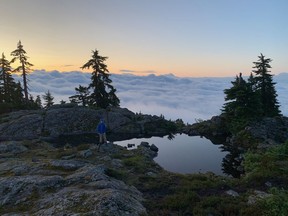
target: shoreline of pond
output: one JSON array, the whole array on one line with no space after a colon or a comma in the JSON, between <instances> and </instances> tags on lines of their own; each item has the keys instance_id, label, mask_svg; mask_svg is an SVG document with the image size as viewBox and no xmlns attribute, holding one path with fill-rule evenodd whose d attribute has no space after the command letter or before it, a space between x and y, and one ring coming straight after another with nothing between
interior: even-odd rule
<instances>
[{"instance_id":1,"label":"shoreline of pond","mask_svg":"<svg viewBox=\"0 0 288 216\"><path fill-rule=\"evenodd\" d=\"M143 142L147 142L154 145L159 148L158 154L153 160L166 170L171 172L183 174L203 173L212 172L217 175L225 176L240 177L241 174L238 167L233 167L233 162L238 159L233 158L230 156L239 157L235 154L235 150L231 151L231 149L226 148L224 144L215 144L210 140L201 136L191 136L181 133L183 134L175 134L173 139L168 139L167 135L163 137L157 137L153 136L148 138L136 138L119 141L114 141L115 144L125 147L129 144L135 146L129 149L134 149ZM241 166L241 162L237 165Z\"/></svg>"}]
</instances>

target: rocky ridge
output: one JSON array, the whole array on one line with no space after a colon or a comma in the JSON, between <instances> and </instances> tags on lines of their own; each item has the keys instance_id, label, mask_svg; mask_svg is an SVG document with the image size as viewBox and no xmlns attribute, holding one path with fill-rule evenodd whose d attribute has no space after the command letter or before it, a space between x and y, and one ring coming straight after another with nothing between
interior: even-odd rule
<instances>
[{"instance_id":1,"label":"rocky ridge","mask_svg":"<svg viewBox=\"0 0 288 216\"><path fill-rule=\"evenodd\" d=\"M122 135L126 138L130 135L131 137L147 135L165 134L169 133L169 126L172 123L160 117L148 115L135 114L127 109L123 108L99 109L95 110L90 108L74 106L65 104L67 105L62 105L54 106L47 110L25 110L9 113L0 117L0 140L12 140L35 139L41 138L52 141L57 139L62 136L71 136L90 135L93 140L97 135L95 129L101 118L104 118L108 128L108 133Z\"/></svg>"},{"instance_id":2,"label":"rocky ridge","mask_svg":"<svg viewBox=\"0 0 288 216\"><path fill-rule=\"evenodd\" d=\"M221 115L219 116L214 116L209 120L198 122L192 125L187 126L184 130L184 132L191 136L200 135L204 136L210 139L213 143L217 144L219 139L223 142L223 141L229 144L236 145L243 141L246 142L248 141L247 137L254 140L257 144L257 148L268 148L275 145L283 143L288 139L288 117L283 116L273 117L267 117L257 121L251 122L244 130L240 131L236 134L231 134L225 125L225 117Z\"/></svg>"}]
</instances>

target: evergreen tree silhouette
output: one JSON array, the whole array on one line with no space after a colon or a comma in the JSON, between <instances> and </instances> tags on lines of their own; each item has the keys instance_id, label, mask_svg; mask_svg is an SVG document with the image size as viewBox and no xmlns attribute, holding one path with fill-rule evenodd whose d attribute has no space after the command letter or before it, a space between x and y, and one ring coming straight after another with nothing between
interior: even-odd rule
<instances>
[{"instance_id":1,"label":"evergreen tree silhouette","mask_svg":"<svg viewBox=\"0 0 288 216\"><path fill-rule=\"evenodd\" d=\"M13 63L17 60L19 60L20 64L14 71L17 72L21 72L23 79L23 87L25 99L27 101L29 100L28 95L28 81L27 76L30 71L30 67L31 67L34 65L28 62L28 58L26 54L26 52L23 48L23 46L21 43L21 41L19 41L17 45L17 49L11 52L11 55L14 56L14 57L11 62Z\"/></svg>"},{"instance_id":2,"label":"evergreen tree silhouette","mask_svg":"<svg viewBox=\"0 0 288 216\"><path fill-rule=\"evenodd\" d=\"M1 102L4 102L9 103L11 99L11 93L12 93L11 89L11 85L14 81L11 74L12 70L10 63L6 58L4 54L5 53L2 53L2 57L0 60L0 86L1 98Z\"/></svg>"},{"instance_id":3,"label":"evergreen tree silhouette","mask_svg":"<svg viewBox=\"0 0 288 216\"><path fill-rule=\"evenodd\" d=\"M54 98L51 94L49 90L45 93L46 94L42 96L44 100L44 104L45 106L43 107L48 108L50 107L55 103L53 102Z\"/></svg>"},{"instance_id":4,"label":"evergreen tree silhouette","mask_svg":"<svg viewBox=\"0 0 288 216\"><path fill-rule=\"evenodd\" d=\"M96 106L100 108L106 108L109 106L119 106L120 102L120 101L116 95L116 90L112 85L112 81L109 77L110 75L107 66L104 62L106 61L108 57L103 57L98 54L98 50L96 48L95 51L92 51L92 58L85 64L81 67L81 69L85 69L85 68L89 69L91 67L93 70L91 78L92 82L89 86L88 89L92 89L92 92L90 96L89 94L89 105Z\"/></svg>"},{"instance_id":5,"label":"evergreen tree silhouette","mask_svg":"<svg viewBox=\"0 0 288 216\"><path fill-rule=\"evenodd\" d=\"M86 87L79 85L78 89L77 87L75 88L76 94L76 95L69 97L70 101L74 103L81 104L83 105L81 106L87 106L88 104L88 98L89 92L88 87Z\"/></svg>"},{"instance_id":6,"label":"evergreen tree silhouette","mask_svg":"<svg viewBox=\"0 0 288 216\"><path fill-rule=\"evenodd\" d=\"M277 96L278 96L275 89L275 82L273 82L273 76L271 75L269 70L271 67L269 63L272 61L270 58L265 58L265 56L261 53L257 62L253 62L255 70L251 71L255 73L255 75L254 79L256 90L259 94L262 107L262 116L269 117L277 116L280 115L279 104L277 100Z\"/></svg>"},{"instance_id":7,"label":"evergreen tree silhouette","mask_svg":"<svg viewBox=\"0 0 288 216\"><path fill-rule=\"evenodd\" d=\"M9 103L9 104L14 106L14 107L18 106L18 108L21 104L23 100L22 90L21 87L19 89L19 84L17 84L12 76L11 71L12 73L12 68L10 62L6 58L4 54L5 53L2 53L2 57L0 59L0 97L0 101L3 103Z\"/></svg>"},{"instance_id":8,"label":"evergreen tree silhouette","mask_svg":"<svg viewBox=\"0 0 288 216\"><path fill-rule=\"evenodd\" d=\"M37 95L36 98L35 102L38 108L42 108L42 103L41 99L39 95Z\"/></svg>"},{"instance_id":9,"label":"evergreen tree silhouette","mask_svg":"<svg viewBox=\"0 0 288 216\"><path fill-rule=\"evenodd\" d=\"M226 103L223 105L222 114L225 114L228 123L229 130L232 132L236 132L244 128L250 121L264 117L272 117L280 115L279 107L277 99L277 94L274 86L275 84L272 79L272 75L270 75L268 70L272 67L269 64L272 60L268 58L267 59L261 54L259 57L259 61L253 63L256 65L252 68L255 68L250 75L247 81L243 80L241 72L236 78L235 81L232 81L232 87L224 90ZM255 73L255 76L252 74Z\"/></svg>"},{"instance_id":10,"label":"evergreen tree silhouette","mask_svg":"<svg viewBox=\"0 0 288 216\"><path fill-rule=\"evenodd\" d=\"M224 105L222 111L225 114L228 121L229 126L232 131L234 130L237 131L238 129L243 127L247 122L247 115L249 112L249 89L247 83L243 78L241 73L240 72L239 77L237 74L235 81L231 81L232 87L224 90L225 95L225 101L227 101Z\"/></svg>"},{"instance_id":11,"label":"evergreen tree silhouette","mask_svg":"<svg viewBox=\"0 0 288 216\"><path fill-rule=\"evenodd\" d=\"M15 84L15 91L14 89L13 94L12 96L14 102L15 100L15 106L18 110L19 109L25 108L24 104L24 100L23 89L20 82L19 82Z\"/></svg>"}]
</instances>

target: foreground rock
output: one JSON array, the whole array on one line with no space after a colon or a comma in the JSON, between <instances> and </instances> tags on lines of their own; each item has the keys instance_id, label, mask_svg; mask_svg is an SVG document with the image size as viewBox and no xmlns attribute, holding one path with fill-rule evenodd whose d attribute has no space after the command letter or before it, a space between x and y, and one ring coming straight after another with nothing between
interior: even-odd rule
<instances>
[{"instance_id":1,"label":"foreground rock","mask_svg":"<svg viewBox=\"0 0 288 216\"><path fill-rule=\"evenodd\" d=\"M83 213L93 215L137 215L145 213L145 208L141 205L142 198L141 193L133 187L127 186L121 181L109 178L104 172L103 166L97 167L85 166L76 172L65 177L58 175L47 176L39 175L35 175L13 176L4 178L0 178L0 205L7 208L11 207L12 213L14 208L19 208L23 205L27 205L27 213L38 215L59 215L77 213Z\"/></svg>"},{"instance_id":2,"label":"foreground rock","mask_svg":"<svg viewBox=\"0 0 288 216\"><path fill-rule=\"evenodd\" d=\"M87 145L80 148L88 148L92 153L89 158L84 158L75 147L68 150L59 149L55 148L48 143L44 143L38 140L30 141L10 141L2 142L0 148L0 181L0 215L109 215L113 216L132 215L146 215L146 210L142 204L143 200L142 195L135 187L126 185L123 181L114 178L108 175L110 169L123 167L121 160L112 158L113 154L118 154L122 151L127 152L124 148L112 144L108 144L99 151L97 147L93 145ZM75 155L70 159L65 159L70 155ZM135 153L129 152L130 156Z\"/></svg>"},{"instance_id":3,"label":"foreground rock","mask_svg":"<svg viewBox=\"0 0 288 216\"><path fill-rule=\"evenodd\" d=\"M46 140L54 140L60 139L64 140L70 137L73 140L82 136L83 139L86 136L88 140L95 140L96 133L94 131L99 121L103 117L108 127L108 132L113 134L109 137L117 139L117 136L124 139L131 137L150 135L167 135L173 127L173 123L157 116L135 114L127 109L123 108L99 109L98 110L75 106L62 106L58 105L47 110L21 111L14 112L0 116L0 140L12 140L35 139L41 137Z\"/></svg>"}]
</instances>

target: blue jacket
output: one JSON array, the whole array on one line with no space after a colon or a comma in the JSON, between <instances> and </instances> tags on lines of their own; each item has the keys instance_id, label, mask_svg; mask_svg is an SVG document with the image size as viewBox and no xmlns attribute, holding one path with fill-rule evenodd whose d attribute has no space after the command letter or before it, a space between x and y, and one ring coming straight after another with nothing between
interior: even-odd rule
<instances>
[{"instance_id":1,"label":"blue jacket","mask_svg":"<svg viewBox=\"0 0 288 216\"><path fill-rule=\"evenodd\" d=\"M97 132L101 134L107 133L106 132L106 126L104 122L102 121L98 124L97 128Z\"/></svg>"}]
</instances>

